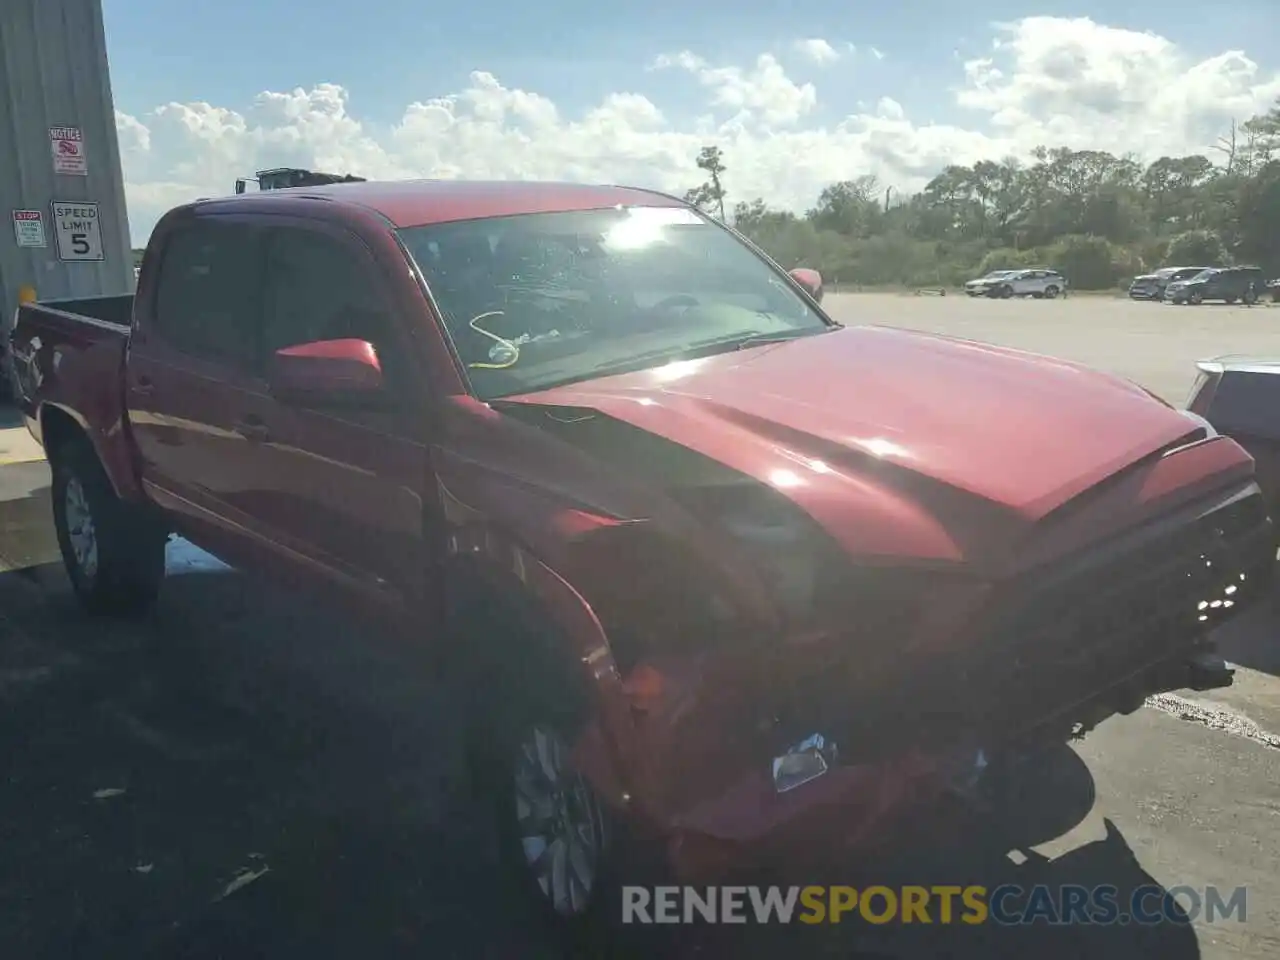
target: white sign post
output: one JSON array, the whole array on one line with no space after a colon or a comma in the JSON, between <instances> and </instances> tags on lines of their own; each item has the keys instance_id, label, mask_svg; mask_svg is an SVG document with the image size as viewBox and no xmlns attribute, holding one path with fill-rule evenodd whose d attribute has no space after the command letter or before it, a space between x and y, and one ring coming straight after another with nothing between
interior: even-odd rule
<instances>
[{"instance_id":1,"label":"white sign post","mask_svg":"<svg viewBox=\"0 0 1280 960\"><path fill-rule=\"evenodd\" d=\"M77 201L54 201L52 205L54 229L59 259L63 261L104 261L104 257L98 207L97 202Z\"/></svg>"},{"instance_id":2,"label":"white sign post","mask_svg":"<svg viewBox=\"0 0 1280 960\"><path fill-rule=\"evenodd\" d=\"M87 160L82 133L79 127L49 127L49 135L54 174L78 176L87 176Z\"/></svg>"},{"instance_id":3,"label":"white sign post","mask_svg":"<svg viewBox=\"0 0 1280 960\"><path fill-rule=\"evenodd\" d=\"M27 248L43 248L47 246L42 212L38 210L15 210L11 214L15 239L17 246Z\"/></svg>"}]
</instances>

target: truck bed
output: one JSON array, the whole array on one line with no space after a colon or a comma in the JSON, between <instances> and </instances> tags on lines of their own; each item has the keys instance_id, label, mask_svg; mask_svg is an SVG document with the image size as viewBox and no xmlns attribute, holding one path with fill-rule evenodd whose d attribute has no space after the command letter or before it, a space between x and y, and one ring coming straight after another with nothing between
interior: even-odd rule
<instances>
[{"instance_id":1,"label":"truck bed","mask_svg":"<svg viewBox=\"0 0 1280 960\"><path fill-rule=\"evenodd\" d=\"M10 345L15 398L35 439L48 446L43 433L49 410L57 410L81 422L97 445L113 435L113 427L123 421L123 362L128 341L133 297L129 295L85 298L23 304L17 309ZM100 450L106 463L113 465L120 452Z\"/></svg>"},{"instance_id":2,"label":"truck bed","mask_svg":"<svg viewBox=\"0 0 1280 960\"><path fill-rule=\"evenodd\" d=\"M46 311L61 313L83 319L94 320L125 327L131 326L134 294L122 294L118 295L83 298L75 298L41 301L36 305Z\"/></svg>"}]
</instances>

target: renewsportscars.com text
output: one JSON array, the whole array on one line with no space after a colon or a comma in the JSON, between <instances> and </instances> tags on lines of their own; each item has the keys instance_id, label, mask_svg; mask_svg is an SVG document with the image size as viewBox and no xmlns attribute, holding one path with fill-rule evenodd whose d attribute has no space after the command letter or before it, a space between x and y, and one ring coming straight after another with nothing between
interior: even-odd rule
<instances>
[{"instance_id":1,"label":"renewsportscars.com text","mask_svg":"<svg viewBox=\"0 0 1280 960\"><path fill-rule=\"evenodd\" d=\"M1027 887L1004 885L996 887L935 885L931 886L869 886L861 889L850 886L760 887L749 886L695 887L663 886L655 887L629 886L622 889L622 922L644 924L734 923L781 924L827 924L856 919L868 923L1046 925L1154 925L1247 920L1247 889L1241 886L1225 892L1216 888L1141 886L1123 894L1116 886L1042 885Z\"/></svg>"}]
</instances>

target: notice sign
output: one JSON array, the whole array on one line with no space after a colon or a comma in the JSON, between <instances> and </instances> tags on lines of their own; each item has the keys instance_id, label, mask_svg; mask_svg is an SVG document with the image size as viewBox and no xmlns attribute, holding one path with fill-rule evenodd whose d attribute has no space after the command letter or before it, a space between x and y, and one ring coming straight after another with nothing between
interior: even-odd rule
<instances>
[{"instance_id":1,"label":"notice sign","mask_svg":"<svg viewBox=\"0 0 1280 960\"><path fill-rule=\"evenodd\" d=\"M59 258L63 261L103 261L104 257L98 207L97 202L76 201L66 202L54 201L52 205L53 222Z\"/></svg>"},{"instance_id":2,"label":"notice sign","mask_svg":"<svg viewBox=\"0 0 1280 960\"><path fill-rule=\"evenodd\" d=\"M87 162L82 133L79 127L49 127L49 133L53 167L56 174L80 176L87 176Z\"/></svg>"},{"instance_id":3,"label":"notice sign","mask_svg":"<svg viewBox=\"0 0 1280 960\"><path fill-rule=\"evenodd\" d=\"M42 211L37 210L13 210L11 215L16 243L18 247L35 248L44 248L47 244Z\"/></svg>"}]
</instances>

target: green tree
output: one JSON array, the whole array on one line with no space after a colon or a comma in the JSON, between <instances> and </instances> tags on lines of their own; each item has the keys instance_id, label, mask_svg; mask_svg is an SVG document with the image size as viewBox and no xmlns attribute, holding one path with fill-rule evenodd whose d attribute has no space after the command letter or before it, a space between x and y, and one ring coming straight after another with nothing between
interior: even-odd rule
<instances>
[{"instance_id":1,"label":"green tree","mask_svg":"<svg viewBox=\"0 0 1280 960\"><path fill-rule=\"evenodd\" d=\"M716 210L721 221L726 221L725 199L726 195L723 180L723 176L726 170L721 149L717 146L704 146L695 162L697 167L707 173L708 177L707 181L687 192L684 199L688 202L709 212Z\"/></svg>"},{"instance_id":2,"label":"green tree","mask_svg":"<svg viewBox=\"0 0 1280 960\"><path fill-rule=\"evenodd\" d=\"M1272 276L1280 275L1280 101L1268 112L1235 124L1202 154L1160 157L1145 166L1134 157L1042 145L1024 162L1011 157L945 166L916 195L896 196L893 206L875 176L857 173L826 186L805 214L772 208L764 197L733 206L734 224L785 267L813 266L836 283L922 286L950 285L991 269L1052 265L1064 271L1076 289L1103 289L1158 264L1188 265L1239 262L1257 263ZM689 201L725 217L725 158L718 147L703 147L695 162L707 175L707 181L687 193Z\"/></svg>"},{"instance_id":3,"label":"green tree","mask_svg":"<svg viewBox=\"0 0 1280 960\"><path fill-rule=\"evenodd\" d=\"M1221 238L1217 233L1207 230L1192 230L1177 235L1170 240L1164 258L1164 264L1171 266L1216 266L1224 264L1228 258Z\"/></svg>"}]
</instances>

